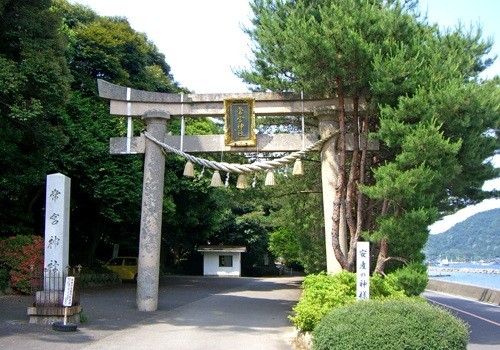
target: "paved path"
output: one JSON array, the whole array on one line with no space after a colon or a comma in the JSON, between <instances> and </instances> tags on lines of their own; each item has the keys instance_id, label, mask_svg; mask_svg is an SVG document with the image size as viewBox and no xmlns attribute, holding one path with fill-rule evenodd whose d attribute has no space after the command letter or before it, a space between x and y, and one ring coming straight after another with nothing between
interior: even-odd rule
<instances>
[{"instance_id":1,"label":"paved path","mask_svg":"<svg viewBox=\"0 0 500 350\"><path fill-rule=\"evenodd\" d=\"M67 349L83 350L102 349L113 350L140 349L220 349L224 348L280 350L293 349L291 342L295 332L287 317L299 298L302 278L298 277L260 278L224 278L167 276L161 278L159 293L160 297L158 311L150 313L136 311L134 284L84 290L81 294L81 303L89 322L79 325L76 333L54 332L50 327L28 324L26 312L30 299L26 297L0 296L0 349L25 350L30 349L48 349L52 350Z\"/></svg>"}]
</instances>

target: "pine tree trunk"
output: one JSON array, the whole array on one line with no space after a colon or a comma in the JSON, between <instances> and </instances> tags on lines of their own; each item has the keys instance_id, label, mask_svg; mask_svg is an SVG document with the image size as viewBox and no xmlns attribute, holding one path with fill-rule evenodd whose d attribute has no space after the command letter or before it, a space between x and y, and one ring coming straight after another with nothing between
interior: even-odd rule
<instances>
[{"instance_id":1,"label":"pine tree trunk","mask_svg":"<svg viewBox=\"0 0 500 350\"><path fill-rule=\"evenodd\" d=\"M384 273L384 269L386 261L386 259L388 255L388 244L386 240L382 240L380 243L380 249L377 260L376 266L374 270L374 274L379 274L383 275Z\"/></svg>"},{"instance_id":2,"label":"pine tree trunk","mask_svg":"<svg viewBox=\"0 0 500 350\"><path fill-rule=\"evenodd\" d=\"M386 259L388 255L388 243L386 239L382 239L379 244L380 249L379 252L377 259L376 265L374 270L374 274L384 274L383 269L384 271L385 264L387 260ZM389 206L389 201L386 199L384 199L381 214L383 216L387 215L388 210Z\"/></svg>"},{"instance_id":3,"label":"pine tree trunk","mask_svg":"<svg viewBox=\"0 0 500 350\"><path fill-rule=\"evenodd\" d=\"M356 93L353 99L353 124L352 128L353 132L353 149L349 179L347 187L346 204L346 218L349 229L350 237L350 242L348 255L347 270L350 271L355 271L356 243L358 241L361 230L358 228L362 222L362 217L359 216L358 209L362 208L362 204L358 199L358 187L360 182L361 164L362 153L360 153L359 143L358 141L360 136L358 128L359 124L359 97Z\"/></svg>"}]
</instances>

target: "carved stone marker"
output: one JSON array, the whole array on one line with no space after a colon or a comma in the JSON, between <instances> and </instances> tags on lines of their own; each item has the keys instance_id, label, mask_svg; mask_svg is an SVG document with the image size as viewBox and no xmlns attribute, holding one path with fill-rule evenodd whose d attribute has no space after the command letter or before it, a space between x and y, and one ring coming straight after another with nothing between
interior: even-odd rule
<instances>
[{"instance_id":1,"label":"carved stone marker","mask_svg":"<svg viewBox=\"0 0 500 350\"><path fill-rule=\"evenodd\" d=\"M70 206L70 188L71 182L70 178L60 173L48 175L46 179L45 237L43 281L43 290L36 291L35 302L34 306L28 307L27 313L30 318L29 323L44 324L53 324L69 317L70 322L79 322L79 317L82 309L81 305L71 306L72 305L63 306L65 285L65 279L68 275L69 253L69 228Z\"/></svg>"},{"instance_id":2,"label":"carved stone marker","mask_svg":"<svg viewBox=\"0 0 500 350\"><path fill-rule=\"evenodd\" d=\"M64 278L67 274L67 268L69 261L69 242L70 188L71 182L70 178L60 173L47 175L46 192L45 234L44 270L46 274L50 274L52 278L45 278L44 284L44 289L64 291ZM52 285L47 287L49 280Z\"/></svg>"}]
</instances>

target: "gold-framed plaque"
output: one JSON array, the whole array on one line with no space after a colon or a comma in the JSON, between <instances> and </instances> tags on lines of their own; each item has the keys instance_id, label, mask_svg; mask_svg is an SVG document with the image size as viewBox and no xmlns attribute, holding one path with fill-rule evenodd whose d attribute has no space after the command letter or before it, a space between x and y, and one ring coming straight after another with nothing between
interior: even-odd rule
<instances>
[{"instance_id":1,"label":"gold-framed plaque","mask_svg":"<svg viewBox=\"0 0 500 350\"><path fill-rule=\"evenodd\" d=\"M228 146L256 146L256 136L254 131L255 127L255 98L247 98L241 99L224 99L225 119L225 144Z\"/></svg>"}]
</instances>

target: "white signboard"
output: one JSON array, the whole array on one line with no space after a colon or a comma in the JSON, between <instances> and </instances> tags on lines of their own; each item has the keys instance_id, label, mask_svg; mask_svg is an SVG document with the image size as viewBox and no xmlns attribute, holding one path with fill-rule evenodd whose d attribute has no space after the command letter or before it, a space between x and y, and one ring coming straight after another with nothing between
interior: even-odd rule
<instances>
[{"instance_id":1,"label":"white signboard","mask_svg":"<svg viewBox=\"0 0 500 350\"><path fill-rule=\"evenodd\" d=\"M63 306L70 307L72 306L72 304L74 285L75 277L69 277L66 278L63 301Z\"/></svg>"},{"instance_id":2,"label":"white signboard","mask_svg":"<svg viewBox=\"0 0 500 350\"><path fill-rule=\"evenodd\" d=\"M370 249L369 242L357 242L356 271L356 294L357 300L369 300L370 284Z\"/></svg>"}]
</instances>

